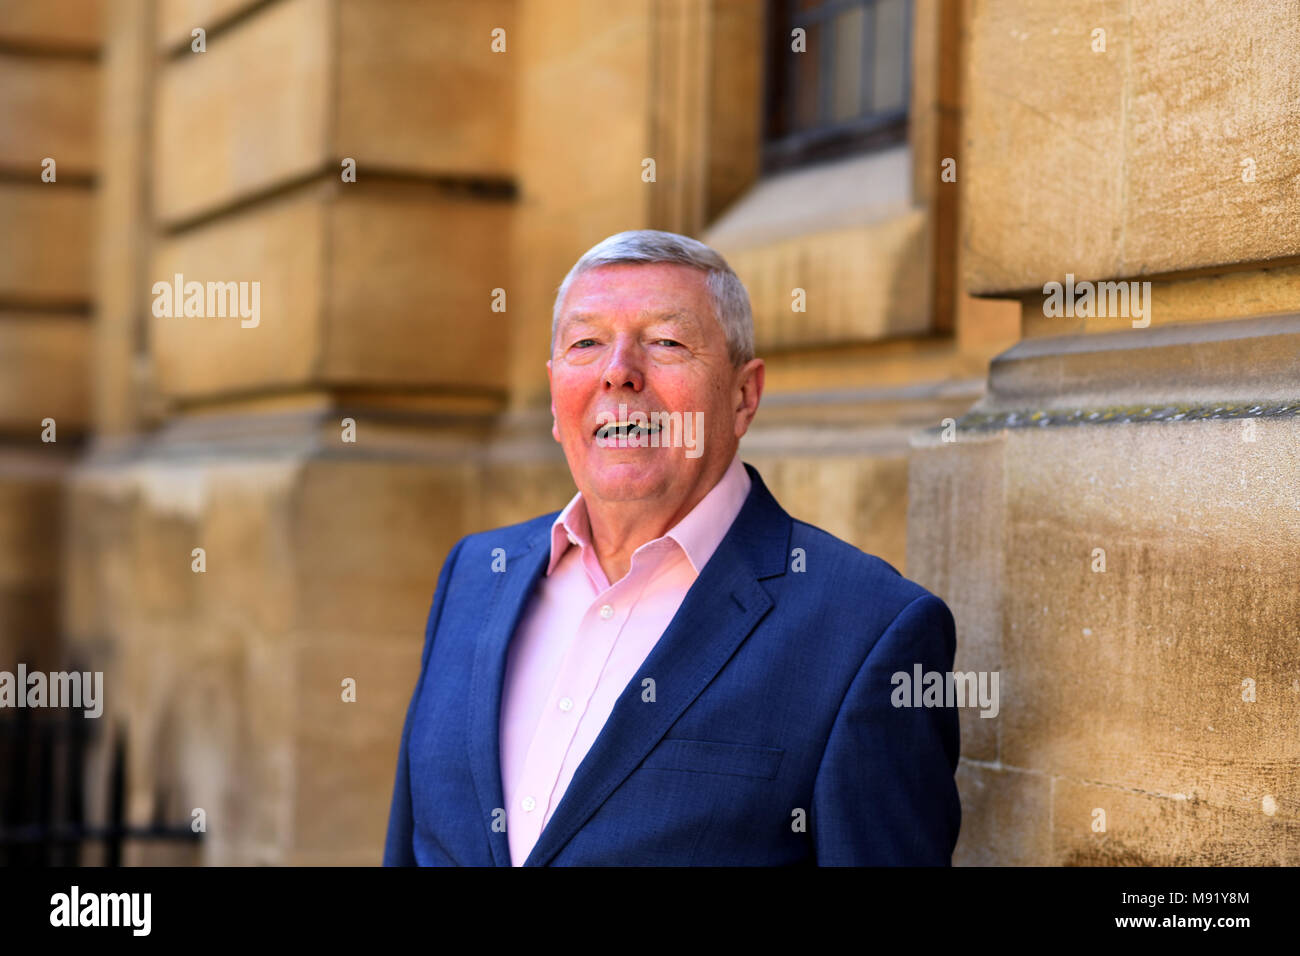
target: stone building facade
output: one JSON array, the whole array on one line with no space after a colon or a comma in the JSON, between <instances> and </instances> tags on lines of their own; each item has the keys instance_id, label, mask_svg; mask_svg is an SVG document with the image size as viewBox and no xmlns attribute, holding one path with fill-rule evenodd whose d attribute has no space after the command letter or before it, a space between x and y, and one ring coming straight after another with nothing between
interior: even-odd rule
<instances>
[{"instance_id":1,"label":"stone building facade","mask_svg":"<svg viewBox=\"0 0 1300 956\"><path fill-rule=\"evenodd\" d=\"M958 622L958 668L1000 674L999 715L962 714L960 864L1300 863L1300 622L1297 403L1300 398L1300 156L1295 147L1300 29L1295 0L1262 0L1251 7L1152 0L880 0L842 5L844 16L905 17L901 45L879 43L858 63L902 62L906 137L776 169L767 164L776 4L750 0L2 0L0 23L0 649L9 661L90 660L107 675L106 721L126 733L128 819L185 823L201 807L208 826L198 846L132 843L131 863L377 864L400 735L438 567L459 536L560 508L574 489L550 426L544 367L554 290L580 252L614 231L652 227L696 235L726 255L750 290L768 390L742 450L790 512L881 556L949 601ZM1145 327L1128 316L1048 315L1043 288L1068 282L1151 282ZM257 319L159 314L157 286L183 281L258 283ZM807 56L838 84L826 52L857 20L810 34ZM106 758L97 753L90 777L91 812L101 814ZM58 161L57 182L40 181L45 156Z\"/></svg>"}]
</instances>

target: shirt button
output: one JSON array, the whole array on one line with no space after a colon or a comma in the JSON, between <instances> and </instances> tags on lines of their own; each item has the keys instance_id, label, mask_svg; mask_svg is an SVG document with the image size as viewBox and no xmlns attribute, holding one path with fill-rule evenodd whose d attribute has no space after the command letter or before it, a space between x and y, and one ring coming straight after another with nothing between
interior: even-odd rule
<instances>
[{"instance_id":1,"label":"shirt button","mask_svg":"<svg viewBox=\"0 0 1300 956\"><path fill-rule=\"evenodd\" d=\"M601 618L607 620L613 616L614 612L613 607L607 604L601 607L599 613Z\"/></svg>"},{"instance_id":2,"label":"shirt button","mask_svg":"<svg viewBox=\"0 0 1300 956\"><path fill-rule=\"evenodd\" d=\"M566 712L572 709L573 705L573 701L568 697L564 697L559 700L558 705L561 710Z\"/></svg>"},{"instance_id":3,"label":"shirt button","mask_svg":"<svg viewBox=\"0 0 1300 956\"><path fill-rule=\"evenodd\" d=\"M522 809L526 812L530 812L534 810L536 806L536 800L530 796L522 799L521 803Z\"/></svg>"}]
</instances>

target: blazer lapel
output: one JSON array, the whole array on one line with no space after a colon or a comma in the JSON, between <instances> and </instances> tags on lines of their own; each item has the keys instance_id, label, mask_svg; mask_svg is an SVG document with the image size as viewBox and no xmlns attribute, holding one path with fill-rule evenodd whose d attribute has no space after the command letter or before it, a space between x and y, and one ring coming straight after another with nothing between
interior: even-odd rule
<instances>
[{"instance_id":1,"label":"blazer lapel","mask_svg":"<svg viewBox=\"0 0 1300 956\"><path fill-rule=\"evenodd\" d=\"M506 572L491 574L492 582L486 592L485 617L476 641L468 707L468 742L470 769L479 803L480 814L495 866L511 866L508 841L504 829L498 831L492 826L495 819L505 820L497 811L505 808L500 765L499 718L508 646L536 583L545 570L550 554L551 515L542 530L506 551Z\"/></svg>"},{"instance_id":2,"label":"blazer lapel","mask_svg":"<svg viewBox=\"0 0 1300 956\"><path fill-rule=\"evenodd\" d=\"M755 469L745 464L753 483L750 494L728 533L689 590L675 617L621 695L526 861L524 866L546 866L620 784L626 779L727 662L774 603L758 581L785 573L792 520L770 495ZM654 679L656 698L654 703L642 701L642 680Z\"/></svg>"}]
</instances>

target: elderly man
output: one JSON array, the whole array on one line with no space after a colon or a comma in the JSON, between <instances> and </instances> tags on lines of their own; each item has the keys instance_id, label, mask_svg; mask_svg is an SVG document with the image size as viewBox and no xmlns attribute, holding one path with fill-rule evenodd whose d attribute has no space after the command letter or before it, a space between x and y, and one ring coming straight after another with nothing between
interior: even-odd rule
<instances>
[{"instance_id":1,"label":"elderly man","mask_svg":"<svg viewBox=\"0 0 1300 956\"><path fill-rule=\"evenodd\" d=\"M922 707L895 693L894 675L951 671L955 628L945 604L882 561L788 515L736 450L757 412L764 381L745 288L721 256L700 242L671 233L643 230L612 235L582 256L557 290L549 363L554 438L561 444L578 492L562 511L460 540L443 564L429 616L421 666L402 736L384 859L386 865L949 865L961 818L953 774L959 749L957 713L941 700Z\"/></svg>"}]
</instances>

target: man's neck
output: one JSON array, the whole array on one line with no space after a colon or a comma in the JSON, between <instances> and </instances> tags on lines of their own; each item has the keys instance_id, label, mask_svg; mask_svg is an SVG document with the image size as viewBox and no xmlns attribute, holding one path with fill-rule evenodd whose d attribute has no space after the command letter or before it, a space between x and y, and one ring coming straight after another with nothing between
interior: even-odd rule
<instances>
[{"instance_id":1,"label":"man's neck","mask_svg":"<svg viewBox=\"0 0 1300 956\"><path fill-rule=\"evenodd\" d=\"M730 459L711 480L702 481L691 495L684 500L669 514L662 501L650 500L633 502L585 500L592 542L598 562L611 585L627 575L633 553L644 544L663 536L691 512L721 480L730 464Z\"/></svg>"}]
</instances>

